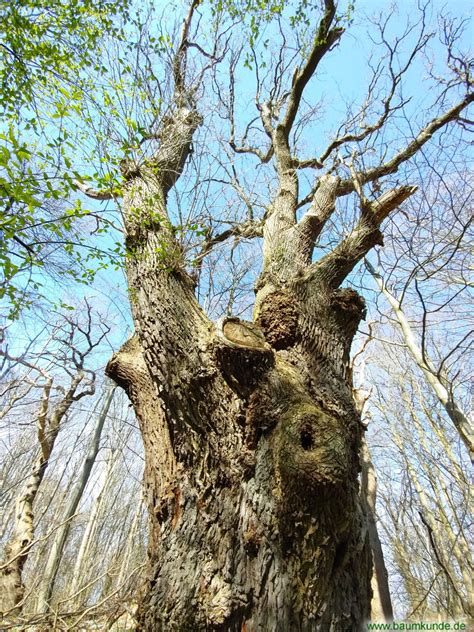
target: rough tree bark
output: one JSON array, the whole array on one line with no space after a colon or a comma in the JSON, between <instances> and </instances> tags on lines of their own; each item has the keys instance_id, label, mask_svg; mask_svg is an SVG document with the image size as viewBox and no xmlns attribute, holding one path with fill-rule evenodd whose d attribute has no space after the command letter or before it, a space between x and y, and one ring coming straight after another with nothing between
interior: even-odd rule
<instances>
[{"instance_id":1,"label":"rough tree bark","mask_svg":"<svg viewBox=\"0 0 474 632\"><path fill-rule=\"evenodd\" d=\"M353 397L349 361L351 342L365 310L364 301L355 291L340 287L347 275L372 247L383 242L379 226L417 187L400 186L369 202L363 197L362 185L396 171L438 129L456 117L471 97L429 124L413 141L386 163L346 180L327 174L318 178L308 212L297 222L298 192L298 164L290 149L290 134L305 87L323 57L337 42L343 31L337 24L334 2L328 0L306 63L295 72L284 115L279 120L270 103L259 104L262 123L272 148L263 159L273 156L279 181L278 192L268 205L263 228L264 265L257 284L253 323L230 317L213 323L200 307L168 219L166 201L190 153L193 134L202 122L191 92L185 90L185 64L189 24L197 1L191 7L174 61L174 110L160 131L160 144L153 156L140 164L123 162L123 208L128 252L127 271L136 333L110 361L106 373L127 391L140 423L146 458L145 482L150 516L149 573L139 610L140 630L189 630L264 631L357 630L370 615L372 561L364 506L359 494L359 452L363 430ZM353 231L322 259L312 263L313 246L335 208L336 198L355 191L361 196L361 216ZM346 140L334 141L325 157Z\"/></svg>"},{"instance_id":2,"label":"rough tree bark","mask_svg":"<svg viewBox=\"0 0 474 632\"><path fill-rule=\"evenodd\" d=\"M309 258L301 264L294 226L268 233L266 242L274 242L259 284L255 324L228 318L216 325L207 319L194 297L193 286L184 269L163 270L157 260L157 249L163 248L164 226L144 229L142 219L140 235L132 221L128 227L136 254L128 267L128 278L135 295L133 306L138 335L110 361L107 373L126 389L136 409L144 437L151 526L151 576L141 608L143 630L277 630L352 629L369 616L371 559L357 481L359 447L362 428L352 398L348 369L349 347L365 305L353 291L334 288L323 277L330 278L330 266L312 270ZM165 193L155 175L144 170L127 184L123 207L145 209L156 203L163 216ZM284 223L284 190L274 205Z\"/></svg>"}]
</instances>

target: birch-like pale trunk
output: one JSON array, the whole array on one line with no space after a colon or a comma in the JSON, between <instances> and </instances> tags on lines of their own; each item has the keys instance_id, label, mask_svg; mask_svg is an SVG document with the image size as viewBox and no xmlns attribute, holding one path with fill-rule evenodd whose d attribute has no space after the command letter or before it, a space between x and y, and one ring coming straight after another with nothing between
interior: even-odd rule
<instances>
[{"instance_id":1,"label":"birch-like pale trunk","mask_svg":"<svg viewBox=\"0 0 474 632\"><path fill-rule=\"evenodd\" d=\"M44 371L35 367L41 374L44 379L43 391L38 413L36 417L37 435L39 446L28 476L19 495L16 500L16 507L12 534L5 548L2 562L0 566L0 613L5 617L18 613L22 609L25 593L25 586L23 582L22 572L31 548L34 543L34 503L37 496L52 454L62 421L74 402L88 394L92 394L94 390L87 390L77 393L79 386L84 379L84 374L80 371L73 377L69 386L60 401L54 405L50 405L51 390L53 385L53 378Z\"/></svg>"},{"instance_id":2,"label":"birch-like pale trunk","mask_svg":"<svg viewBox=\"0 0 474 632\"><path fill-rule=\"evenodd\" d=\"M115 386L110 385L105 392L102 407L96 418L96 422L88 449L80 470L78 478L69 496L69 501L61 521L62 525L55 533L48 555L37 597L37 611L42 612L47 611L54 588L54 584L61 560L62 555L69 533L72 521L90 477L100 446L101 435L115 391Z\"/></svg>"},{"instance_id":3,"label":"birch-like pale trunk","mask_svg":"<svg viewBox=\"0 0 474 632\"><path fill-rule=\"evenodd\" d=\"M464 411L460 408L455 400L449 379L445 372L437 370L433 362L426 353L417 343L408 319L397 298L387 287L380 276L366 259L365 263L367 268L375 280L381 292L390 305L401 330L406 346L433 392L451 420L460 438L466 447L472 463L474 463L474 432L472 423Z\"/></svg>"},{"instance_id":4,"label":"birch-like pale trunk","mask_svg":"<svg viewBox=\"0 0 474 632\"><path fill-rule=\"evenodd\" d=\"M364 439L361 450L361 461L362 465L361 478L361 494L366 506L368 521L368 531L373 561L373 570L371 584L372 589L371 612L371 620L378 622L393 622L393 611L388 578L388 574L384 559L383 551L376 520L377 480L375 470L367 444Z\"/></svg>"},{"instance_id":5,"label":"birch-like pale trunk","mask_svg":"<svg viewBox=\"0 0 474 632\"><path fill-rule=\"evenodd\" d=\"M124 549L119 571L117 576L116 585L121 586L125 582L126 578L131 576L131 571L134 570L130 568L134 554L137 550L137 542L136 540L142 516L143 508L143 499L140 497L129 531L128 535L125 542Z\"/></svg>"},{"instance_id":6,"label":"birch-like pale trunk","mask_svg":"<svg viewBox=\"0 0 474 632\"><path fill-rule=\"evenodd\" d=\"M416 522L423 526L432 556L433 576L443 575L459 607L450 614L469 616L471 619L474 615L474 595L472 585L472 572L473 566L472 555L469 548L469 537L454 520L451 511L447 513L445 509L452 500L446 493L444 482L440 482L430 461L422 462L417 469L407 455L419 447L421 454L429 454L425 432L415 409L410 409L410 403L407 398L407 409L411 412L410 421L415 430L405 424L396 427L392 424L391 433L399 452L404 458L406 470L417 498L418 512L415 516ZM418 603L422 603L427 595L427 588L422 583L423 589L417 593ZM461 473L461 484L465 491L469 502L468 482ZM408 562L404 577L409 578L412 573ZM459 468L454 457L450 465L454 469ZM410 434L408 439L401 435ZM462 511L468 511L467 507Z\"/></svg>"},{"instance_id":7,"label":"birch-like pale trunk","mask_svg":"<svg viewBox=\"0 0 474 632\"><path fill-rule=\"evenodd\" d=\"M107 493L110 487L112 476L117 464L116 460L113 456L114 452L111 450L101 490L94 501L90 510L86 526L81 541L69 586L70 602L79 607L85 602L88 594L87 590L81 591L82 587L88 585L91 579L93 560L90 559L89 553L92 548L94 539L97 532L100 516L107 498Z\"/></svg>"}]
</instances>

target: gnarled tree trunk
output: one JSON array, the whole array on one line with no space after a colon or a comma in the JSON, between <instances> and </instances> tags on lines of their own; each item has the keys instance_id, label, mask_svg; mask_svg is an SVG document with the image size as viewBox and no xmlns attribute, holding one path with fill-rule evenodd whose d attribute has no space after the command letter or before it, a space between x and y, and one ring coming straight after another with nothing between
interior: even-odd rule
<instances>
[{"instance_id":1,"label":"gnarled tree trunk","mask_svg":"<svg viewBox=\"0 0 474 632\"><path fill-rule=\"evenodd\" d=\"M314 231L289 221L295 212L283 186L273 202L264 235L266 247L264 269L258 284L254 323L245 323L231 317L214 324L205 316L194 295L192 281L183 268L166 220L166 194L174 175L181 170L194 129L200 122L196 113L181 107L165 137L173 140L173 151L164 159L160 152L125 183L124 200L128 248L132 252L127 269L137 333L109 362L108 374L127 390L140 422L146 453L146 478L151 526L149 582L141 603L141 626L147 630L352 630L369 617L371 560L358 484L359 450L362 428L352 397L348 364L350 344L364 310L363 300L353 291L336 288L331 259L315 268L311 263L311 248L301 249L304 239L314 239ZM333 205L336 181L328 177L322 202ZM289 187L296 180L290 174Z\"/></svg>"},{"instance_id":2,"label":"gnarled tree trunk","mask_svg":"<svg viewBox=\"0 0 474 632\"><path fill-rule=\"evenodd\" d=\"M362 301L349 290L330 291L316 279L302 278L289 269L287 279L262 284L263 298L255 325L229 318L216 326L201 312L186 274L180 270L164 271L150 264L157 234L153 231L147 236L141 255L129 268L130 284L138 291L134 308L139 328L132 355L129 348L118 353L109 364L109 373L125 386L137 411L145 443L151 527L151 572L147 593L140 610L144 630L317 630L350 630L369 615L371 563L357 481L361 426L352 400L347 365L350 342L363 311ZM129 186L143 195L144 182L140 179Z\"/></svg>"},{"instance_id":3,"label":"gnarled tree trunk","mask_svg":"<svg viewBox=\"0 0 474 632\"><path fill-rule=\"evenodd\" d=\"M258 104L262 125L271 145L267 153L243 147L237 151L254 153L265 163L273 157L279 185L261 223L249 222L209 241L207 247L233 233L263 236L263 268L257 283L253 323L231 318L212 323L199 305L166 211L167 194L179 177L189 153L194 132L201 122L191 91L184 89L188 27L197 2L192 2L175 58L173 112L163 120L157 152L140 164L124 161L123 210L128 251L127 270L136 334L108 363L107 373L126 390L134 406L144 440L146 462L145 477L150 518L150 569L139 611L140 629L152 631L346 631L359 629L370 614L372 563L365 510L359 494L359 452L363 430L353 397L349 361L351 342L365 310L363 299L354 291L339 286L372 247L382 243L381 222L417 189L409 185L392 189L369 201L363 195L362 185L393 173L441 127L458 116L470 97L427 125L410 144L385 163L344 180L333 174L322 175L315 184L308 209L298 222L298 163L289 139L305 86L323 57L342 35L333 0L324 0L324 12L305 62L295 71L283 116L272 102ZM311 261L315 243L334 210L336 199L355 191L361 202L361 217L352 232L318 262ZM326 158L348 139L361 140L384 123L384 116L376 126L333 142L320 160L308 161L320 170Z\"/></svg>"}]
</instances>

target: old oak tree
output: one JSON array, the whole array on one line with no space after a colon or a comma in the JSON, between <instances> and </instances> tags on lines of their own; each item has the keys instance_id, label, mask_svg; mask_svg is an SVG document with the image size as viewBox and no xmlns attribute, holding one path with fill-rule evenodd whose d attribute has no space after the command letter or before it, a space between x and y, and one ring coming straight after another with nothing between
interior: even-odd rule
<instances>
[{"instance_id":1,"label":"old oak tree","mask_svg":"<svg viewBox=\"0 0 474 632\"><path fill-rule=\"evenodd\" d=\"M372 562L365 505L359 489L360 449L364 429L354 395L349 362L351 343L366 309L362 295L342 284L372 248L383 245L381 224L417 190L417 182L398 183L394 175L442 129L459 123L468 124L464 110L474 99L468 64L453 52L455 30L444 30L451 78L441 85L435 112L408 138L388 143L381 133L408 102L399 87L406 72L430 39L422 18L411 50L400 52L414 27L390 43L385 22L377 23L384 59L374 68L365 103L343 123L317 157L300 158L295 133L308 121L308 86L344 35L348 15L341 16L334 0L325 0L313 10L301 51L287 46L278 4L274 7L282 48L271 55L265 75L253 44L258 36L254 20L246 65L256 72L255 116L238 142L235 88L241 78L240 54L231 48L231 29L217 19L213 51L199 41L199 33L212 11L193 0L174 45L169 68L166 116L157 117L144 133L148 151L129 151L121 163L121 185L108 191L77 182L78 188L94 199L121 198L127 251L126 268L136 333L110 360L105 371L128 393L141 427L146 455L145 481L150 517L149 572L138 610L141 630L281 630L357 630L370 616ZM192 154L201 151L196 139L206 122L205 90L216 93L221 119L228 121L227 151L221 160L234 164L232 155L244 154L274 170L275 184L261 214L253 213L251 199L245 199L250 212L242 222L231 222L220 232L208 228L203 238L195 270L215 247L227 240L261 238L263 258L257 282L252 322L227 315L214 323L199 304L195 293L196 277L187 263L169 212L169 198ZM350 228L315 258L315 248L346 199L357 200L358 216ZM244 19L235 4L213 10L218 19L227 10L236 24ZM301 173L314 173L312 185L301 194ZM375 164L370 149L379 142L381 149ZM292 23L297 26L307 4L303 4Z\"/></svg>"}]
</instances>

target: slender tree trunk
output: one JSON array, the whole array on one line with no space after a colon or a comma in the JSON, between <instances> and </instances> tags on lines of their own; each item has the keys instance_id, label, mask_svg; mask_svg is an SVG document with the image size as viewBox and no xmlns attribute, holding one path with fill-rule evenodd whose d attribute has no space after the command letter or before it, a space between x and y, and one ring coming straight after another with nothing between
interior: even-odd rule
<instances>
[{"instance_id":1,"label":"slender tree trunk","mask_svg":"<svg viewBox=\"0 0 474 632\"><path fill-rule=\"evenodd\" d=\"M22 576L22 572L32 544L34 540L33 505L43 479L46 463L41 453L35 460L30 474L27 479L22 492L17 499L15 507L15 524L13 532L4 552L4 560L0 568L0 612L5 616L12 614L21 609L25 591Z\"/></svg>"},{"instance_id":2,"label":"slender tree trunk","mask_svg":"<svg viewBox=\"0 0 474 632\"><path fill-rule=\"evenodd\" d=\"M59 431L61 422L73 403L85 395L94 391L84 391L78 395L76 392L84 377L82 372L77 373L72 379L68 389L58 404L50 411L50 395L53 382L52 378L41 370L46 380L36 421L39 449L31 467L30 473L16 502L15 521L11 537L5 548L3 561L0 567L0 613L5 616L21 610L23 603L25 591L22 576L23 569L34 541L34 504L42 483Z\"/></svg>"},{"instance_id":3,"label":"slender tree trunk","mask_svg":"<svg viewBox=\"0 0 474 632\"><path fill-rule=\"evenodd\" d=\"M458 434L468 451L472 463L474 463L474 433L472 423L458 405L454 398L448 376L443 370L437 370L430 359L426 354L425 350L419 347L417 343L411 327L399 301L388 289L379 275L366 259L365 265L374 278L380 290L389 303L400 326L408 350L421 370L427 382L451 420Z\"/></svg>"},{"instance_id":4,"label":"slender tree trunk","mask_svg":"<svg viewBox=\"0 0 474 632\"><path fill-rule=\"evenodd\" d=\"M362 457L362 494L366 504L366 509L368 517L368 530L373 559L372 589L373 594L371 605L371 619L376 622L388 622L393 621L393 612L389 586L387 569L386 569L382 547L378 532L376 521L376 508L377 482L375 471L367 444L364 440L361 451Z\"/></svg>"},{"instance_id":5,"label":"slender tree trunk","mask_svg":"<svg viewBox=\"0 0 474 632\"><path fill-rule=\"evenodd\" d=\"M418 516L421 523L427 531L429 546L433 554L433 563L437 565L459 603L452 613L461 611L471 619L474 617L474 606L472 586L472 581L467 572L458 576L452 564L453 559L460 558L462 554L459 548L459 539L451 529L443 529L443 523L440 519L440 527L437 523L438 519L433 517L433 512L418 475L403 449L403 443L397 428L393 429L392 434L400 452L405 455L405 462L408 475L415 491L419 503ZM473 566L468 556L460 567L464 570L465 566ZM430 494L436 493L436 487Z\"/></svg>"},{"instance_id":6,"label":"slender tree trunk","mask_svg":"<svg viewBox=\"0 0 474 632\"><path fill-rule=\"evenodd\" d=\"M47 560L38 597L38 611L42 612L46 611L50 602L55 581L64 548L70 529L72 520L86 487L100 447L100 440L102 432L114 394L115 386L109 386L105 393L102 407L97 417L96 424L90 444L75 486L70 495L69 502L62 520L62 526L56 532Z\"/></svg>"},{"instance_id":7,"label":"slender tree trunk","mask_svg":"<svg viewBox=\"0 0 474 632\"><path fill-rule=\"evenodd\" d=\"M84 532L74 568L70 588L71 599L74 596L74 603L78 606L85 602L87 595L81 592L77 593L83 585L87 584L90 579L90 565L91 561L88 556L93 539L96 532L100 514L110 481L116 462L113 457L113 453L111 450L111 456L107 466L104 483L100 492L94 502L90 512L86 527Z\"/></svg>"},{"instance_id":8,"label":"slender tree trunk","mask_svg":"<svg viewBox=\"0 0 474 632\"><path fill-rule=\"evenodd\" d=\"M127 576L127 572L130 577L130 566L133 562L133 556L136 552L138 547L136 541L137 535L141 521L143 509L143 501L141 497L134 515L125 544L124 551L119 570L116 583L119 587L123 584Z\"/></svg>"}]
</instances>

